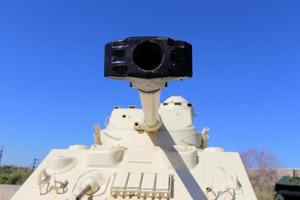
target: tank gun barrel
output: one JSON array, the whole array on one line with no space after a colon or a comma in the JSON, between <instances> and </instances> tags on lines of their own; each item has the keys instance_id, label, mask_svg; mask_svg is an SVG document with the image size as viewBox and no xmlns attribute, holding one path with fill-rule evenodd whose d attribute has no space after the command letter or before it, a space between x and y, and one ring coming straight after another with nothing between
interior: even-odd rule
<instances>
[{"instance_id":1,"label":"tank gun barrel","mask_svg":"<svg viewBox=\"0 0 300 200\"><path fill-rule=\"evenodd\" d=\"M181 80L192 76L192 46L188 43L184 41L174 40L170 38L162 37L130 37L122 40L113 41L105 45L105 62L104 75L113 79L125 80L129 81L131 86L139 91L141 103L144 114L144 121L135 124L136 130L143 130L149 132L154 132L159 129L161 123L158 111L160 100L160 90L167 86L167 82L173 80Z\"/></svg>"},{"instance_id":2,"label":"tank gun barrel","mask_svg":"<svg viewBox=\"0 0 300 200\"><path fill-rule=\"evenodd\" d=\"M148 126L152 127L156 125L159 120L158 114L157 114L159 106L160 95L160 91L155 92L151 93L147 93L143 92L140 91L139 93L142 106L144 114L144 123Z\"/></svg>"}]
</instances>

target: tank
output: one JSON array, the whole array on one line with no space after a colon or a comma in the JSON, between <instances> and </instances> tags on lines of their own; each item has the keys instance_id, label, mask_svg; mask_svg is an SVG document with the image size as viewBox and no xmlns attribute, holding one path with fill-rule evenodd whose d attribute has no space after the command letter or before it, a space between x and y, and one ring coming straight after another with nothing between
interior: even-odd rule
<instances>
[{"instance_id":1,"label":"tank","mask_svg":"<svg viewBox=\"0 0 300 200\"><path fill-rule=\"evenodd\" d=\"M296 200L300 199L300 177L295 177L297 176L292 177L288 176L283 176L275 185L275 200Z\"/></svg>"},{"instance_id":2,"label":"tank","mask_svg":"<svg viewBox=\"0 0 300 200\"><path fill-rule=\"evenodd\" d=\"M94 145L73 145L65 149L53 149L44 160L13 197L12 200L22 200L26 199L39 200L112 200L116 199L171 200L256 200L255 195L239 155L237 152L225 152L223 148L208 146L209 129L205 126L201 131L197 131L193 123L194 111L192 103L180 96L172 96L160 103L160 91L168 86L169 81L182 80L192 77L192 46L188 42L164 37L130 37L125 39L109 42L105 46L104 76L112 79L128 82L130 86L138 91L142 109L132 105L126 108L114 107L105 128L101 129L97 124L93 128ZM120 99L115 101L122 101L122 91L120 91Z\"/></svg>"}]
</instances>

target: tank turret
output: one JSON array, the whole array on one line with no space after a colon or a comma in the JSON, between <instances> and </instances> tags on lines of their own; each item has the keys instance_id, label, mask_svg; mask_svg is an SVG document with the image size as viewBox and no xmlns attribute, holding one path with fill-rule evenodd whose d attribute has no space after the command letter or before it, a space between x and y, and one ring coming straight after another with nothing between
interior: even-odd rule
<instances>
[{"instance_id":1,"label":"tank turret","mask_svg":"<svg viewBox=\"0 0 300 200\"><path fill-rule=\"evenodd\" d=\"M284 176L275 184L275 188L274 189L276 193L275 196L275 200L295 200L300 199L300 177L298 177L294 175L293 177L288 176Z\"/></svg>"}]
</instances>

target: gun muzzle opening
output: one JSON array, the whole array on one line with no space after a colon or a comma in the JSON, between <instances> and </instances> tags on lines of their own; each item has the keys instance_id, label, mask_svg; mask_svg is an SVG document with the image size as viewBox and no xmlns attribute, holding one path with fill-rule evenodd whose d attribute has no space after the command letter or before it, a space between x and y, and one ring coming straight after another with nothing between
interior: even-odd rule
<instances>
[{"instance_id":1,"label":"gun muzzle opening","mask_svg":"<svg viewBox=\"0 0 300 200\"><path fill-rule=\"evenodd\" d=\"M163 58L163 53L161 47L157 44L153 42L149 41L145 41L140 43L135 47L135 48L133 52L133 60L136 65L141 69L146 71L150 71L155 69L161 65Z\"/></svg>"}]
</instances>

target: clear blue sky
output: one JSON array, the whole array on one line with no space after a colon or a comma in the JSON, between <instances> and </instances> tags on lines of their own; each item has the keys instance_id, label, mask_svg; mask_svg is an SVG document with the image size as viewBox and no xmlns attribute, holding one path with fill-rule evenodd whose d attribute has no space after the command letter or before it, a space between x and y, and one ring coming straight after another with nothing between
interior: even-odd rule
<instances>
[{"instance_id":1,"label":"clear blue sky","mask_svg":"<svg viewBox=\"0 0 300 200\"><path fill-rule=\"evenodd\" d=\"M205 126L211 128L210 145L223 147L229 151L241 151L251 148L265 149L277 155L286 167L300 167L300 9L300 1L270 0L179 1L101 1L97 0L81 1L70 0L66 1L57 0L45 1L23 1L5 0L0 2L0 145L5 145L4 164L30 165L35 157L42 159L53 148L64 148L73 143L92 144L92 125L98 122L101 126L115 105L127 106L131 104L139 105L138 94L124 82L108 80L103 77L103 47L106 42L130 36L145 35L161 35L189 41L193 44L194 78L181 82L171 82L162 94L162 100L172 95L182 95L195 105L197 116L194 121L199 131Z\"/></svg>"}]
</instances>

